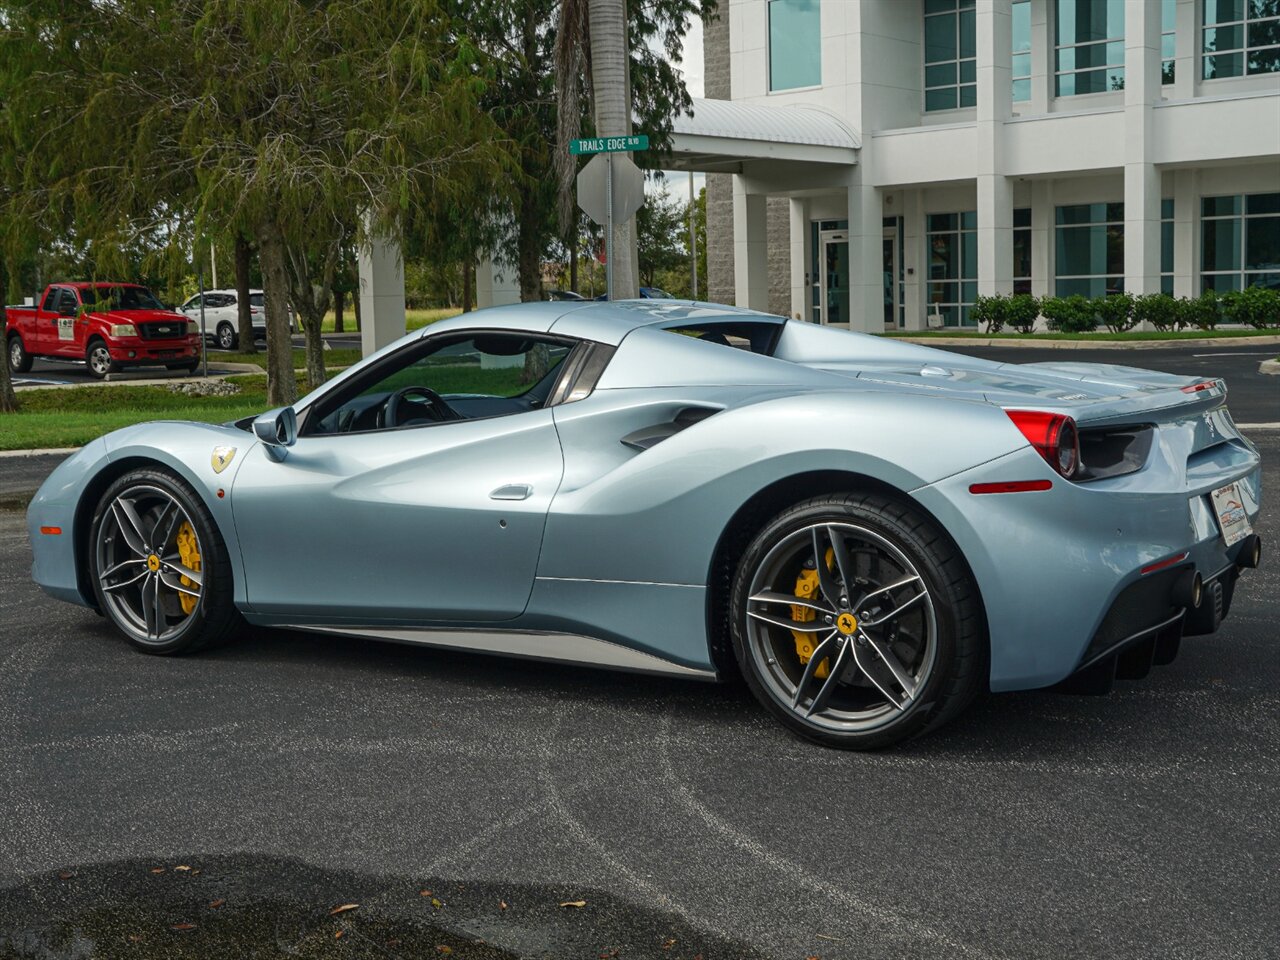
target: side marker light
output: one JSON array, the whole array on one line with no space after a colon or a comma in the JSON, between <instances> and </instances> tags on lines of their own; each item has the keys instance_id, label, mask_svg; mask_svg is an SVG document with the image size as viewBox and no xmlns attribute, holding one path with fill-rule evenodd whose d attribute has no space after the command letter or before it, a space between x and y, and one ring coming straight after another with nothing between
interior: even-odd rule
<instances>
[{"instance_id":1,"label":"side marker light","mask_svg":"<svg viewBox=\"0 0 1280 960\"><path fill-rule=\"evenodd\" d=\"M1052 488L1052 481L1045 479L1033 480L978 483L969 485L969 493L974 494L988 494L1044 491Z\"/></svg>"}]
</instances>

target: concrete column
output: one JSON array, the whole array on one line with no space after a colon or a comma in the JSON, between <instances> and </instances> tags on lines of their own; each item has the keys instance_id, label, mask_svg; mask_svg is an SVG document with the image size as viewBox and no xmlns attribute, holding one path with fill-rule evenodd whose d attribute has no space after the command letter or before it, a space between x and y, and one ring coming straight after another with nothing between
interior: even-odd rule
<instances>
[{"instance_id":1,"label":"concrete column","mask_svg":"<svg viewBox=\"0 0 1280 960\"><path fill-rule=\"evenodd\" d=\"M1199 29L1200 19L1198 10L1202 4L1197 0L1178 0L1175 12L1175 78L1172 90L1173 99L1190 99L1194 96L1198 79L1199 61Z\"/></svg>"},{"instance_id":2,"label":"concrete column","mask_svg":"<svg viewBox=\"0 0 1280 960\"><path fill-rule=\"evenodd\" d=\"M865 184L865 172L860 164L854 170L848 192L849 251L850 271L850 330L864 332L884 332L883 251L883 206L880 194L876 187Z\"/></svg>"},{"instance_id":3,"label":"concrete column","mask_svg":"<svg viewBox=\"0 0 1280 960\"><path fill-rule=\"evenodd\" d=\"M807 282L811 261L808 203L805 199L792 198L789 203L790 221L790 316L803 320L812 320L810 313L810 288Z\"/></svg>"},{"instance_id":4,"label":"concrete column","mask_svg":"<svg viewBox=\"0 0 1280 960\"><path fill-rule=\"evenodd\" d=\"M478 262L476 270L477 308L514 304L520 302L520 289L517 265L501 264L486 258Z\"/></svg>"},{"instance_id":5,"label":"concrete column","mask_svg":"<svg viewBox=\"0 0 1280 960\"><path fill-rule=\"evenodd\" d=\"M1153 104L1161 98L1160 0L1126 3L1125 38L1125 200L1124 289L1134 295L1156 292L1160 290L1160 231L1161 185L1160 173L1150 159L1154 153L1153 134Z\"/></svg>"},{"instance_id":6,"label":"concrete column","mask_svg":"<svg viewBox=\"0 0 1280 960\"><path fill-rule=\"evenodd\" d=\"M735 302L737 306L762 311L768 311L769 288L768 275L767 196L747 193L741 176L734 174L733 215Z\"/></svg>"},{"instance_id":7,"label":"concrete column","mask_svg":"<svg viewBox=\"0 0 1280 960\"><path fill-rule=\"evenodd\" d=\"M1049 0L1031 0L1031 99L1023 107L1023 115L1047 114L1053 96L1053 57L1054 31L1050 21L1051 11Z\"/></svg>"},{"instance_id":8,"label":"concrete column","mask_svg":"<svg viewBox=\"0 0 1280 960\"><path fill-rule=\"evenodd\" d=\"M367 356L402 337L406 330L404 272L399 243L374 235L358 251L358 291L361 313L361 346L363 355Z\"/></svg>"},{"instance_id":9,"label":"concrete column","mask_svg":"<svg viewBox=\"0 0 1280 960\"><path fill-rule=\"evenodd\" d=\"M1200 259L1200 227L1199 172L1193 169L1179 169L1174 171L1174 229L1173 233L1174 275L1174 295L1178 297L1195 297L1198 292L1198 278Z\"/></svg>"},{"instance_id":10,"label":"concrete column","mask_svg":"<svg viewBox=\"0 0 1280 960\"><path fill-rule=\"evenodd\" d=\"M904 191L903 210L904 330L923 330L926 326L925 307L926 301L927 259L924 247L924 222L921 205L921 191L917 188Z\"/></svg>"},{"instance_id":11,"label":"concrete column","mask_svg":"<svg viewBox=\"0 0 1280 960\"><path fill-rule=\"evenodd\" d=\"M1032 223L1031 272L1031 293L1037 297L1053 296L1054 254L1053 250L1055 215L1052 180L1033 180L1031 184L1031 219Z\"/></svg>"},{"instance_id":12,"label":"concrete column","mask_svg":"<svg viewBox=\"0 0 1280 960\"><path fill-rule=\"evenodd\" d=\"M1011 115L1011 69L1012 17L1010 0L978 0L976 9L977 83L976 131L977 141L978 293L986 296L1012 293L1013 225L1013 185L1004 174L1003 156L1004 125Z\"/></svg>"}]
</instances>

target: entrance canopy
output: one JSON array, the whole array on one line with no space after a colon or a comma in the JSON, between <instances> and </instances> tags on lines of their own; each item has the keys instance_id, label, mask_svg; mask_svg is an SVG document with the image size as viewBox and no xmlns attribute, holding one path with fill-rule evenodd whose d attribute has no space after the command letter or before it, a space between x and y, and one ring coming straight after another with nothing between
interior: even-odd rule
<instances>
[{"instance_id":1,"label":"entrance canopy","mask_svg":"<svg viewBox=\"0 0 1280 960\"><path fill-rule=\"evenodd\" d=\"M743 173L743 160L776 160L849 166L857 162L857 152L861 146L861 138L839 117L817 107L789 105L785 108L721 100L693 98L691 115L678 116L673 125L672 158L663 162L664 169L707 172Z\"/></svg>"}]
</instances>

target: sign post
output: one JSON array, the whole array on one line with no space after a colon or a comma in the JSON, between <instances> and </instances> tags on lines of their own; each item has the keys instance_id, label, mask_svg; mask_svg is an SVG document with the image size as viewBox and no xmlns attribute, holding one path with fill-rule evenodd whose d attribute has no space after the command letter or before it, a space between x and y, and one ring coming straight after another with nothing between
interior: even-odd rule
<instances>
[{"instance_id":1,"label":"sign post","mask_svg":"<svg viewBox=\"0 0 1280 960\"><path fill-rule=\"evenodd\" d=\"M629 157L618 157L617 166L618 181L615 181L615 154L647 150L650 144L646 134L613 137L600 137L574 140L570 142L570 155L596 155L577 176L578 204L594 222L604 225L606 232L606 296L613 301L614 237L615 219L618 224L627 222L643 202L644 176Z\"/></svg>"}]
</instances>

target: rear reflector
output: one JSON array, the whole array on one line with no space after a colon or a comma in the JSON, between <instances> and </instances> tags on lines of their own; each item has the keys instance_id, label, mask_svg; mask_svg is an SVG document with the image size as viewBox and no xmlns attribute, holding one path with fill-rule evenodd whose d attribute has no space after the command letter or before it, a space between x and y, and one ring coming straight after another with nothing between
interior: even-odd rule
<instances>
[{"instance_id":1,"label":"rear reflector","mask_svg":"<svg viewBox=\"0 0 1280 960\"><path fill-rule=\"evenodd\" d=\"M42 526L40 529L40 533L44 535L61 535L62 529L57 526Z\"/></svg>"},{"instance_id":2,"label":"rear reflector","mask_svg":"<svg viewBox=\"0 0 1280 960\"><path fill-rule=\"evenodd\" d=\"M1181 388L1182 392L1189 393L1194 393L1222 385L1222 381L1217 379L1199 382Z\"/></svg>"},{"instance_id":3,"label":"rear reflector","mask_svg":"<svg viewBox=\"0 0 1280 960\"><path fill-rule=\"evenodd\" d=\"M1184 560L1188 557L1189 553L1185 551L1181 553L1156 562L1148 565L1141 568L1140 574L1145 575L1174 565Z\"/></svg>"},{"instance_id":4,"label":"rear reflector","mask_svg":"<svg viewBox=\"0 0 1280 960\"><path fill-rule=\"evenodd\" d=\"M971 484L968 491L972 494L987 494L1044 491L1052 488L1052 481L1045 479L1037 480L1014 481L979 483Z\"/></svg>"}]
</instances>

